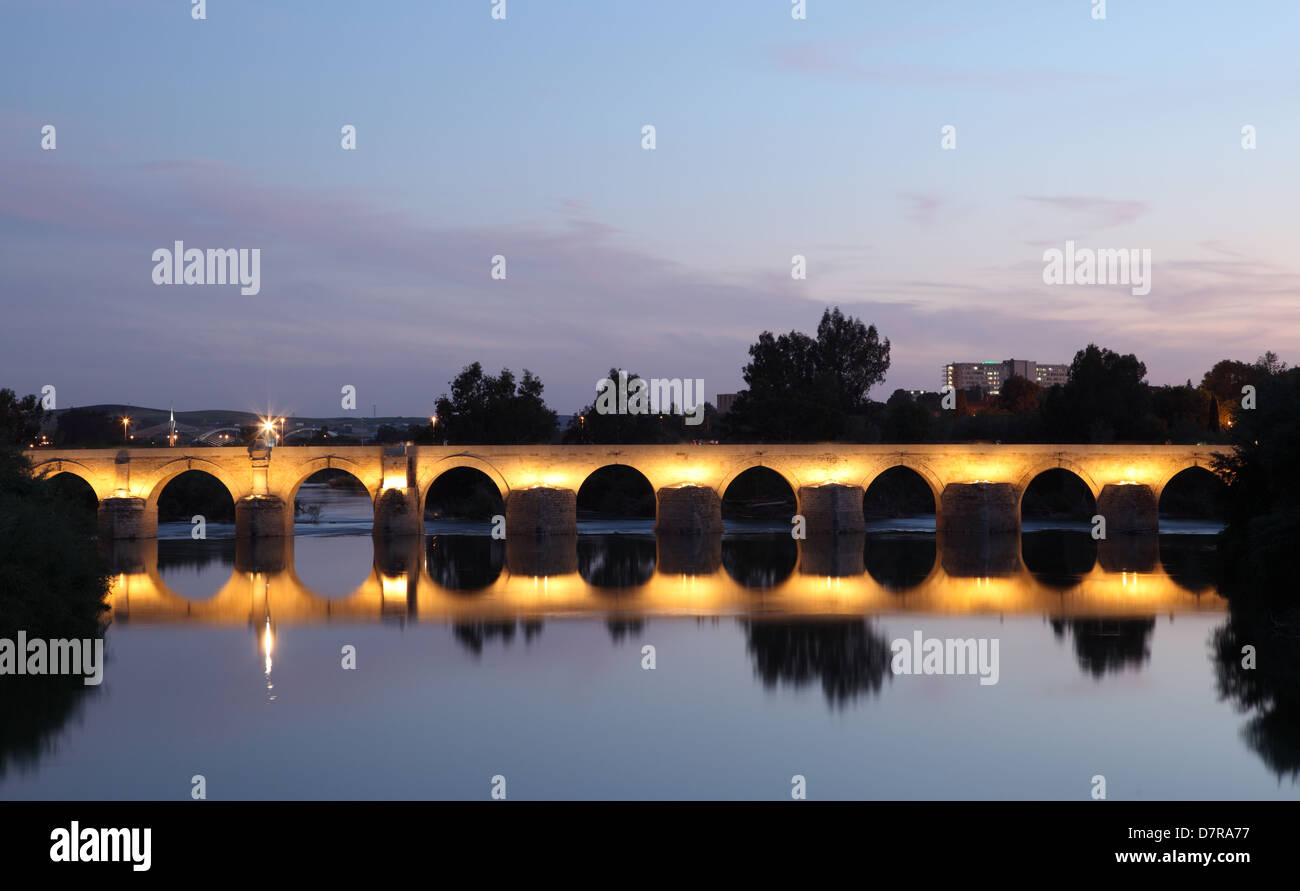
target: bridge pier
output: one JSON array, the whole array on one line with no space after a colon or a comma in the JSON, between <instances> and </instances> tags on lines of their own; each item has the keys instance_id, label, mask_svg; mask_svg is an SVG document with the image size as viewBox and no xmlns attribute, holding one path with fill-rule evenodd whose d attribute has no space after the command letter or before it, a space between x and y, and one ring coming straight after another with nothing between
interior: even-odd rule
<instances>
[{"instance_id":1,"label":"bridge pier","mask_svg":"<svg viewBox=\"0 0 1300 891\"><path fill-rule=\"evenodd\" d=\"M857 576L865 573L864 553L866 532L846 532L829 537L810 538L799 543L799 573L806 575L833 577Z\"/></svg>"},{"instance_id":2,"label":"bridge pier","mask_svg":"<svg viewBox=\"0 0 1300 891\"><path fill-rule=\"evenodd\" d=\"M982 481L969 483L949 483L942 491L936 519L936 530L954 532L1018 532L1020 528L1019 496L1013 484Z\"/></svg>"},{"instance_id":3,"label":"bridge pier","mask_svg":"<svg viewBox=\"0 0 1300 891\"><path fill-rule=\"evenodd\" d=\"M507 532L506 549L506 568L512 574L540 577L572 574L578 571L576 532L564 534L512 536Z\"/></svg>"},{"instance_id":4,"label":"bridge pier","mask_svg":"<svg viewBox=\"0 0 1300 891\"><path fill-rule=\"evenodd\" d=\"M658 489L655 529L657 534L713 536L722 533L721 500L717 492L710 486L685 485Z\"/></svg>"},{"instance_id":5,"label":"bridge pier","mask_svg":"<svg viewBox=\"0 0 1300 891\"><path fill-rule=\"evenodd\" d=\"M424 535L380 535L375 540L373 566L379 577L382 593L381 618L414 618L417 611L419 582L424 563Z\"/></svg>"},{"instance_id":6,"label":"bridge pier","mask_svg":"<svg viewBox=\"0 0 1300 891\"><path fill-rule=\"evenodd\" d=\"M675 535L656 536L657 555L656 568L661 573L671 575L709 575L717 571L722 565L722 537L716 534L705 534L699 535L681 534Z\"/></svg>"},{"instance_id":7,"label":"bridge pier","mask_svg":"<svg viewBox=\"0 0 1300 891\"><path fill-rule=\"evenodd\" d=\"M811 535L836 535L865 533L866 529L863 508L864 491L862 487L828 483L823 485L801 487L798 491L798 512L805 518L806 530Z\"/></svg>"},{"instance_id":8,"label":"bridge pier","mask_svg":"<svg viewBox=\"0 0 1300 891\"><path fill-rule=\"evenodd\" d=\"M413 487L404 488L384 488L376 498L374 508L373 535L380 538L389 536L404 537L422 534L424 528L420 508L419 490Z\"/></svg>"},{"instance_id":9,"label":"bridge pier","mask_svg":"<svg viewBox=\"0 0 1300 891\"><path fill-rule=\"evenodd\" d=\"M1012 576L1022 569L1021 546L1021 535L1007 531L988 533L977 530L960 532L938 532L935 544L939 552L941 568L950 576L957 578L983 578Z\"/></svg>"},{"instance_id":10,"label":"bridge pier","mask_svg":"<svg viewBox=\"0 0 1300 891\"><path fill-rule=\"evenodd\" d=\"M1156 533L1124 533L1098 542L1098 563L1105 572L1132 572L1149 573L1155 570L1159 564L1159 539Z\"/></svg>"},{"instance_id":11,"label":"bridge pier","mask_svg":"<svg viewBox=\"0 0 1300 891\"><path fill-rule=\"evenodd\" d=\"M1107 533L1153 533L1158 531L1158 502L1150 486L1135 483L1105 484L1096 502L1097 513L1105 518Z\"/></svg>"},{"instance_id":12,"label":"bridge pier","mask_svg":"<svg viewBox=\"0 0 1300 891\"><path fill-rule=\"evenodd\" d=\"M286 505L280 497L269 495L251 495L236 501L235 508L236 538L241 539L283 537L286 533L286 523L292 520L286 521Z\"/></svg>"},{"instance_id":13,"label":"bridge pier","mask_svg":"<svg viewBox=\"0 0 1300 891\"><path fill-rule=\"evenodd\" d=\"M234 560L235 570L242 573L278 573L293 565L292 553L293 541L292 536L246 536L241 538L237 535Z\"/></svg>"},{"instance_id":14,"label":"bridge pier","mask_svg":"<svg viewBox=\"0 0 1300 891\"><path fill-rule=\"evenodd\" d=\"M100 536L98 551L107 563L111 573L115 575L143 574L148 566L157 564L157 539L107 539Z\"/></svg>"},{"instance_id":15,"label":"bridge pier","mask_svg":"<svg viewBox=\"0 0 1300 891\"><path fill-rule=\"evenodd\" d=\"M152 512L148 511L145 499L136 497L110 497L100 500L97 511L99 534L100 539L104 541L155 538L157 534L157 510L156 505Z\"/></svg>"},{"instance_id":16,"label":"bridge pier","mask_svg":"<svg viewBox=\"0 0 1300 891\"><path fill-rule=\"evenodd\" d=\"M550 535L576 535L576 492L570 489L538 486L530 488L511 490L506 500L506 529L507 541L512 541L516 537L532 537Z\"/></svg>"}]
</instances>

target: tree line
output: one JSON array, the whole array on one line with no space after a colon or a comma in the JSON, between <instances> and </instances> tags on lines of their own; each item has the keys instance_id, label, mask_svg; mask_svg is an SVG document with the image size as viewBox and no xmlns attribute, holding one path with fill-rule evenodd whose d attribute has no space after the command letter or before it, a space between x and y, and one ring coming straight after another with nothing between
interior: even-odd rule
<instances>
[{"instance_id":1,"label":"tree line","mask_svg":"<svg viewBox=\"0 0 1300 891\"><path fill-rule=\"evenodd\" d=\"M560 427L557 413L545 404L543 381L526 368L518 378L508 367L493 376L477 361L465 366L436 401L436 414L429 424L381 427L371 442L463 445L544 443L647 444L698 441L900 443L952 442L1169 443L1224 443L1243 408L1243 387L1256 387L1287 369L1271 351L1252 362L1224 359L1205 372L1198 384L1154 386L1146 381L1146 365L1135 356L1088 344L1074 355L1065 384L1046 388L1018 376L1005 380L996 396L974 388L950 394L896 390L883 402L870 399L871 390L884 380L890 367L890 341L871 326L834 308L826 308L814 333L763 331L749 348L743 387L727 414L706 403L701 424L688 424L681 407L656 413L608 413L598 410L596 397ZM91 410L75 409L60 413L50 443L63 446L113 447L123 442L119 419ZM312 436L295 437L294 444L362 443L362 438L322 430ZM260 440L263 431L249 425L237 439L248 446ZM23 433L26 442L36 441L40 427ZM633 371L627 375L629 388L641 377ZM612 366L607 377L615 381L619 371Z\"/></svg>"}]
</instances>

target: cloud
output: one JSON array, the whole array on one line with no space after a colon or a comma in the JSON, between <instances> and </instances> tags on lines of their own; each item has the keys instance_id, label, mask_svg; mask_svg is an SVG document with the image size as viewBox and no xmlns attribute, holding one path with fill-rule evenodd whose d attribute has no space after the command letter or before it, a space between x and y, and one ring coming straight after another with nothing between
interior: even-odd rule
<instances>
[{"instance_id":1,"label":"cloud","mask_svg":"<svg viewBox=\"0 0 1300 891\"><path fill-rule=\"evenodd\" d=\"M243 169L194 160L117 168L15 162L0 169L0 288L14 296L0 344L0 378L28 393L54 381L71 405L110 401L264 409L267 397L309 414L336 414L339 387L351 383L384 413L422 414L461 367L477 359L490 369L528 367L544 379L549 403L563 414L589 401L595 380L614 364L648 376L704 378L709 395L738 389L749 346L761 331L814 330L824 307L835 304L873 324L894 343L894 366L884 388L934 386L945 361L1013 356L1065 362L1089 340L1141 356L1156 382L1197 377L1218 357L1300 349L1296 273L1257 261L1225 241L1157 251L1154 287L1148 298L1134 298L1125 288L1045 287L1036 254L1009 264L958 261L941 250L922 261L897 257L893 242L860 246L841 240L807 249L816 274L794 283L784 267L728 273L647 249L638 235L610 224L591 203L560 199L544 220L500 226L465 225L388 209L354 192L269 186ZM262 294L247 298L232 287L153 286L151 252L179 238L194 247L262 248ZM1106 221L1132 216L1138 203L1070 197L1038 199L1039 205ZM899 195L919 223L934 216L941 198L915 191ZM507 256L508 280L490 279L491 256Z\"/></svg>"},{"instance_id":2,"label":"cloud","mask_svg":"<svg viewBox=\"0 0 1300 891\"><path fill-rule=\"evenodd\" d=\"M1085 225L1091 228L1106 228L1126 224L1136 220L1148 212L1149 208L1144 202L1132 200L1115 200L1103 198L1083 196L1025 196L1025 200L1077 218Z\"/></svg>"},{"instance_id":3,"label":"cloud","mask_svg":"<svg viewBox=\"0 0 1300 891\"><path fill-rule=\"evenodd\" d=\"M932 194L913 192L905 192L898 195L905 205L904 212L908 219L923 226L929 226L934 222L939 210L947 203L945 199Z\"/></svg>"}]
</instances>

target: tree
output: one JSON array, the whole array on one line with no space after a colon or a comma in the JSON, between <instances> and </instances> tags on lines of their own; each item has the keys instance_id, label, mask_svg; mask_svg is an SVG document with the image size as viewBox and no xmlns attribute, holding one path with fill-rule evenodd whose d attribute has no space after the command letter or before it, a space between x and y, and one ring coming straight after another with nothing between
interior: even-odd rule
<instances>
[{"instance_id":1,"label":"tree","mask_svg":"<svg viewBox=\"0 0 1300 891\"><path fill-rule=\"evenodd\" d=\"M784 441L812 441L838 438L868 414L870 388L883 380L889 367L889 340L880 340L875 326L865 326L860 320L844 316L838 307L824 311L815 339L796 330L778 337L765 330L748 350L751 360L743 369L747 388L739 393L727 420L736 438Z\"/></svg>"},{"instance_id":2,"label":"tree","mask_svg":"<svg viewBox=\"0 0 1300 891\"><path fill-rule=\"evenodd\" d=\"M449 442L459 444L516 444L546 442L554 435L557 424L556 414L547 408L542 398L543 383L526 369L518 383L510 369L504 369L495 377L484 374L480 363L475 362L464 368L451 383L451 396L443 395L437 400L438 434Z\"/></svg>"},{"instance_id":3,"label":"tree","mask_svg":"<svg viewBox=\"0 0 1300 891\"><path fill-rule=\"evenodd\" d=\"M1296 542L1300 539L1300 462L1295 461L1300 449L1300 368L1258 377L1256 409L1237 412L1237 420L1228 433L1234 452L1216 457L1215 468L1228 482L1228 525L1220 539L1230 575L1257 583L1243 588L1256 590L1260 600L1285 592L1295 604L1295 589L1292 570Z\"/></svg>"},{"instance_id":4,"label":"tree","mask_svg":"<svg viewBox=\"0 0 1300 891\"><path fill-rule=\"evenodd\" d=\"M1090 344L1075 355L1070 368L1068 380L1059 394L1053 393L1044 403L1044 414L1049 436L1064 442L1104 442L1158 437L1161 433L1150 414L1150 395L1145 381L1146 367L1133 354L1124 355Z\"/></svg>"},{"instance_id":5,"label":"tree","mask_svg":"<svg viewBox=\"0 0 1300 891\"><path fill-rule=\"evenodd\" d=\"M594 400L571 418L566 428L563 441L567 443L642 444L670 443L699 438L706 432L711 430L716 422L716 413L711 405L705 403L703 424L685 424L686 416L663 409L658 413L623 413L598 411ZM633 381L643 379L637 373L625 371L627 390L633 390ZM611 368L606 378L617 388L620 381L619 369ZM694 406L678 406L679 411L684 408L694 410ZM696 398L704 397L701 392Z\"/></svg>"},{"instance_id":6,"label":"tree","mask_svg":"<svg viewBox=\"0 0 1300 891\"><path fill-rule=\"evenodd\" d=\"M37 397L32 393L19 400L12 389L0 389L0 445L10 445L26 449L40 433L44 411Z\"/></svg>"},{"instance_id":7,"label":"tree","mask_svg":"<svg viewBox=\"0 0 1300 891\"><path fill-rule=\"evenodd\" d=\"M867 326L856 318L844 316L839 307L824 312L817 331L819 371L835 395L837 404L846 412L856 414L861 412L865 406L871 387L883 381L889 367L890 344L888 340L880 342L875 326Z\"/></svg>"},{"instance_id":8,"label":"tree","mask_svg":"<svg viewBox=\"0 0 1300 891\"><path fill-rule=\"evenodd\" d=\"M55 439L60 445L71 446L87 446L91 447L116 445L122 442L122 427L120 421L103 412L86 409L73 408L63 412L58 416Z\"/></svg>"},{"instance_id":9,"label":"tree","mask_svg":"<svg viewBox=\"0 0 1300 891\"><path fill-rule=\"evenodd\" d=\"M1234 422L1235 408L1239 406L1243 395L1242 390L1245 385L1256 385L1261 373L1256 365L1225 359L1218 362L1204 375L1200 386L1217 400L1218 408L1217 425L1228 428Z\"/></svg>"},{"instance_id":10,"label":"tree","mask_svg":"<svg viewBox=\"0 0 1300 891\"><path fill-rule=\"evenodd\" d=\"M1151 388L1152 410L1165 429L1167 438L1174 442L1189 444L1204 441L1217 432L1217 409L1214 396L1207 390L1191 387L1190 380L1186 386L1168 386Z\"/></svg>"},{"instance_id":11,"label":"tree","mask_svg":"<svg viewBox=\"0 0 1300 891\"><path fill-rule=\"evenodd\" d=\"M1241 388L1246 385L1256 383L1260 373L1256 366L1242 362L1225 359L1220 361L1204 374L1200 387L1211 393L1223 404L1241 400Z\"/></svg>"},{"instance_id":12,"label":"tree","mask_svg":"<svg viewBox=\"0 0 1300 891\"><path fill-rule=\"evenodd\" d=\"M1014 414L1028 413L1037 410L1043 393L1042 387L1036 383L1018 375L1012 375L1002 384L997 401L998 408Z\"/></svg>"},{"instance_id":13,"label":"tree","mask_svg":"<svg viewBox=\"0 0 1300 891\"><path fill-rule=\"evenodd\" d=\"M895 391L886 404L886 409L883 421L883 434L886 442L909 443L923 442L928 439L934 420L932 413L922 405L915 402L906 391L900 389Z\"/></svg>"},{"instance_id":14,"label":"tree","mask_svg":"<svg viewBox=\"0 0 1300 891\"><path fill-rule=\"evenodd\" d=\"M1262 356L1258 357L1254 365L1261 377L1274 377L1279 375L1288 369L1287 364L1280 361L1278 356L1272 351L1266 351Z\"/></svg>"}]
</instances>

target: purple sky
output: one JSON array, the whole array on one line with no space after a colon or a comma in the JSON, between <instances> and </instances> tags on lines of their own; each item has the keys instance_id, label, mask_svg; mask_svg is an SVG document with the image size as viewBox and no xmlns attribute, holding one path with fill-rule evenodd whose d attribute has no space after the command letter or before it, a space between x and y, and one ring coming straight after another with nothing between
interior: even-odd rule
<instances>
[{"instance_id":1,"label":"purple sky","mask_svg":"<svg viewBox=\"0 0 1300 891\"><path fill-rule=\"evenodd\" d=\"M655 377L704 378L709 397L739 389L748 346L763 329L811 331L830 303L877 326L893 343L893 366L878 400L897 387L936 389L943 362L1024 358L1063 363L1090 340L1145 360L1152 383L1195 382L1219 358L1253 359L1268 348L1295 364L1300 342L1292 211L1296 204L1296 10L1258 1L1199 11L1179 2L1111 3L1106 21L1092 21L1089 2L976 4L940 1L889 8L811 0L807 21L792 20L786 3L719 2L686 12L666 4L510 3L507 21L492 21L488 1L443 11L416 2L386 4L383 16L352 8L210 3L207 21L193 21L179 2L55 2L9 13L0 41L0 260L0 384L27 393L55 384L60 406L108 402L340 415L340 388L355 385L362 413L425 415L459 368L473 361L540 374L550 406L565 414L590 401L596 380L614 365ZM1045 286L1042 253L1070 239L1085 247L1151 249L1154 264L1152 292L1138 298L1125 286ZM261 294L244 297L236 286L154 286L152 252L180 240L196 248L260 248ZM357 126L357 151L339 148L341 125ZM791 280L791 255L807 256L808 280ZM57 149L41 151L42 125L57 126ZM942 125L957 126L957 150L940 148ZM490 278L492 255L507 257L508 279ZM1241 148L1242 125L1257 127L1258 149ZM657 149L641 149L642 125L657 127Z\"/></svg>"}]
</instances>

